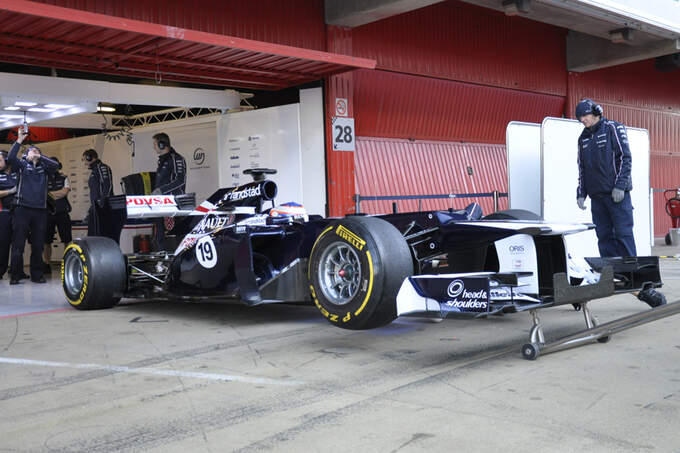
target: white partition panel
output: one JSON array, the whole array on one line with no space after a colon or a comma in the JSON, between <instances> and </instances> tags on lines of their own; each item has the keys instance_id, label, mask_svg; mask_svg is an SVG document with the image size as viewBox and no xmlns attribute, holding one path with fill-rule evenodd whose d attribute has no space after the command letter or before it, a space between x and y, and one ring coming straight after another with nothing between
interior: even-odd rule
<instances>
[{"instance_id":1,"label":"white partition panel","mask_svg":"<svg viewBox=\"0 0 680 453\"><path fill-rule=\"evenodd\" d=\"M217 146L217 126L218 116L212 116L155 124L147 127L134 129L135 151L135 156L133 160L133 172L156 171L158 163L158 157L153 147L153 135L160 132L167 134L175 151L184 157L187 165L187 178L186 193L195 193L197 203L201 203L219 188L219 176Z\"/></svg>"},{"instance_id":2,"label":"white partition panel","mask_svg":"<svg viewBox=\"0 0 680 453\"><path fill-rule=\"evenodd\" d=\"M540 215L542 210L540 178L541 170L541 148L540 144L541 126L535 123L515 122L509 122L506 131L506 141L509 209L525 209Z\"/></svg>"},{"instance_id":3,"label":"white partition panel","mask_svg":"<svg viewBox=\"0 0 680 453\"><path fill-rule=\"evenodd\" d=\"M541 185L542 215L545 220L559 222L592 222L589 198L586 202L588 209L580 210L576 203L576 190L578 183L577 140L584 127L577 121L558 118L545 118L541 128L541 158L542 162ZM632 158L632 171L633 189L631 193L634 209L634 231L638 256L651 254L650 234L651 230L649 211L649 138L646 130L628 127L628 132ZM580 256L598 256L597 241L594 231L591 231L568 236L568 247Z\"/></svg>"},{"instance_id":4,"label":"white partition panel","mask_svg":"<svg viewBox=\"0 0 680 453\"><path fill-rule=\"evenodd\" d=\"M260 167L277 169L277 174L267 176L278 184L278 195L275 200L277 204L292 201L304 203L301 161L300 124L299 104L288 105L226 115L218 122L219 159L220 167L219 178L221 187L231 187L253 181L251 177L242 173L244 169ZM317 191L326 189L318 186Z\"/></svg>"}]
</instances>

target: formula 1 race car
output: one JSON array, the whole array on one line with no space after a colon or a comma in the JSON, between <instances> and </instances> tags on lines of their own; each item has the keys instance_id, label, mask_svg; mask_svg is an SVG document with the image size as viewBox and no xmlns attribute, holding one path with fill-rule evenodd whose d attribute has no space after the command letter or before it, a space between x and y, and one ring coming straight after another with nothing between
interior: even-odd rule
<instances>
[{"instance_id":1,"label":"formula 1 race car","mask_svg":"<svg viewBox=\"0 0 680 453\"><path fill-rule=\"evenodd\" d=\"M658 257L591 258L577 262L567 253L565 236L590 229L593 225L545 223L529 211L511 210L484 216L475 202L462 210L401 213L374 216L354 215L336 219L307 215L302 206L292 203L274 206L278 186L264 177L271 169L251 169L252 183L218 191L194 209L190 196L113 196L108 204L126 209L128 218L173 217L182 240L173 251L124 254L113 240L101 237L79 238L66 248L62 264L62 283L67 300L74 308L86 310L113 307L122 298L206 300L237 300L249 305L283 302L313 302L328 321L345 329L368 329L386 325L398 316L475 318L530 310L534 320L531 343L536 355L545 342L534 310L565 304L587 308L584 302L622 292L648 291L661 286ZM663 305L663 295L657 293L652 305ZM593 328L594 320L585 309L587 326Z\"/></svg>"}]
</instances>

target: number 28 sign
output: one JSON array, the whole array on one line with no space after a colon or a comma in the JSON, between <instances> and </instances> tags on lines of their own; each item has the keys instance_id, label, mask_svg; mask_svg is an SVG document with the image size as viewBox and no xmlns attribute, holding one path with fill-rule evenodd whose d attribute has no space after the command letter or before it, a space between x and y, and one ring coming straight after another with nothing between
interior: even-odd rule
<instances>
[{"instance_id":1,"label":"number 28 sign","mask_svg":"<svg viewBox=\"0 0 680 453\"><path fill-rule=\"evenodd\" d=\"M354 118L340 117L332 117L332 124L333 149L339 151L355 151L354 126Z\"/></svg>"}]
</instances>

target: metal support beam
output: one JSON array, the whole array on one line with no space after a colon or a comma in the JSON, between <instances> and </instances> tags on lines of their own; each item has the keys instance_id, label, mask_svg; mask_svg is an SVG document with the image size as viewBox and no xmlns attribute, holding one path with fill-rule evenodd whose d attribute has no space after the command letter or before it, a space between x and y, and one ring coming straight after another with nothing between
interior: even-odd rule
<instances>
[{"instance_id":1,"label":"metal support beam","mask_svg":"<svg viewBox=\"0 0 680 453\"><path fill-rule=\"evenodd\" d=\"M567 69L571 72L584 72L633 62L676 53L680 50L680 39L670 40L662 40L655 43L637 46L633 46L625 44L615 44L610 41L578 32L570 31L567 36Z\"/></svg>"},{"instance_id":2,"label":"metal support beam","mask_svg":"<svg viewBox=\"0 0 680 453\"><path fill-rule=\"evenodd\" d=\"M421 8L441 2L443 0L325 0L325 20L327 24L348 27L355 27Z\"/></svg>"}]
</instances>

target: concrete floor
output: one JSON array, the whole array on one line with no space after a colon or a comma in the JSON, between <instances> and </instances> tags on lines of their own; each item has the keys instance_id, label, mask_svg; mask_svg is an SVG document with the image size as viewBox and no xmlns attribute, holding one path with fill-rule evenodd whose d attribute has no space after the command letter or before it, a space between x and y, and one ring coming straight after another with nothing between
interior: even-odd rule
<instances>
[{"instance_id":1,"label":"concrete floor","mask_svg":"<svg viewBox=\"0 0 680 453\"><path fill-rule=\"evenodd\" d=\"M26 283L10 288L6 279L0 281L0 452L109 452L116 451L199 452L250 451L330 452L497 451L680 452L680 316L663 319L616 335L608 344L594 344L540 357L536 362L523 360L518 349L527 339L531 325L527 313L482 320L434 322L400 319L386 327L368 331L345 331L329 325L312 306L272 305L253 308L231 305L125 301L114 309L82 313L65 306L56 274L46 286ZM567 306L540 312L549 339L583 329L583 316ZM645 310L646 306L627 294L589 304L601 322ZM680 260L662 258L662 273L669 302L680 299ZM672 256L680 250L656 246L655 254Z\"/></svg>"}]
</instances>

